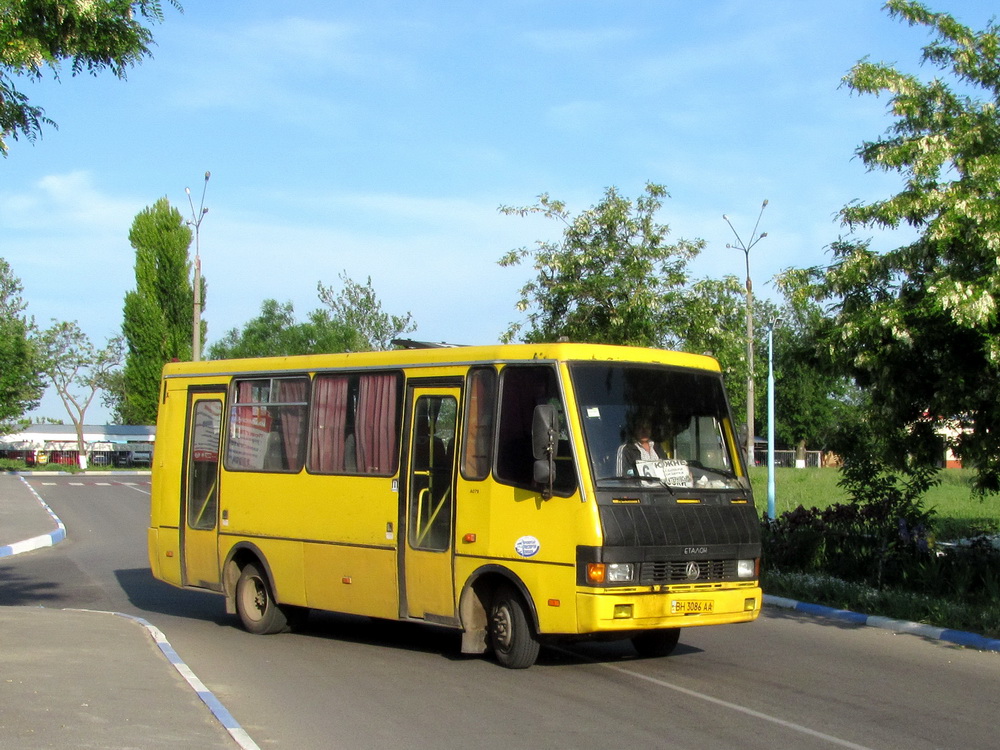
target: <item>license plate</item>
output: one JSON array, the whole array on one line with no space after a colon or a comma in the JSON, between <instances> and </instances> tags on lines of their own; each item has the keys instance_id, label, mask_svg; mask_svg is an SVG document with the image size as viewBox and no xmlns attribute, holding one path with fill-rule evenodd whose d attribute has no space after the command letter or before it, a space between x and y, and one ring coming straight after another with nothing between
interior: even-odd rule
<instances>
[{"instance_id":1,"label":"license plate","mask_svg":"<svg viewBox=\"0 0 1000 750\"><path fill-rule=\"evenodd\" d=\"M709 613L713 612L715 603L711 600L671 600L671 614L686 614Z\"/></svg>"}]
</instances>

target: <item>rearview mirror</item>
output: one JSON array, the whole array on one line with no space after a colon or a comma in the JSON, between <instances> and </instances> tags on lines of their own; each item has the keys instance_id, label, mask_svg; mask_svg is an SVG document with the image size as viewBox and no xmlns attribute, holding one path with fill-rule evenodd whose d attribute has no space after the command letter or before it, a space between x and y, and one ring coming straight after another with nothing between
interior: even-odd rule
<instances>
[{"instance_id":1,"label":"rearview mirror","mask_svg":"<svg viewBox=\"0 0 1000 750\"><path fill-rule=\"evenodd\" d=\"M552 496L555 473L555 466L554 462L558 437L558 411L555 406L548 404L543 404L535 407L532 423L532 449L535 460L533 471L533 478L536 483L543 485L542 495L545 500Z\"/></svg>"}]
</instances>

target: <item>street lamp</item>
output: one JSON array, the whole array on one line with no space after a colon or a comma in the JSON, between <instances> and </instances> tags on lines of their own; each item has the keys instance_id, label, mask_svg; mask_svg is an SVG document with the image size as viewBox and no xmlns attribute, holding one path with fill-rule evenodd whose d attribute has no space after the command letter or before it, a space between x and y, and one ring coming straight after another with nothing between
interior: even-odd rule
<instances>
[{"instance_id":1,"label":"street lamp","mask_svg":"<svg viewBox=\"0 0 1000 750\"><path fill-rule=\"evenodd\" d=\"M750 237L749 245L744 242L731 223L727 215L723 214L723 219L728 223L736 238L738 245L726 244L727 248L737 248L744 252L746 260L746 327L748 368L747 385L747 425L746 450L749 465L755 465L754 454L754 353L753 348L752 283L750 273L750 250L761 240L767 236L766 231L757 235L757 229L764 209L769 201L765 199L762 204L758 218Z\"/></svg>"},{"instance_id":2,"label":"street lamp","mask_svg":"<svg viewBox=\"0 0 1000 750\"><path fill-rule=\"evenodd\" d=\"M773 335L775 327L781 323L780 318L774 318L769 323L767 328L768 342L768 439L767 476L767 517L771 520L776 519L775 500L774 452L774 397L775 385L773 365Z\"/></svg>"},{"instance_id":3,"label":"street lamp","mask_svg":"<svg viewBox=\"0 0 1000 750\"><path fill-rule=\"evenodd\" d=\"M198 212L195 212L190 188L185 187L192 213L192 220L185 223L195 228L196 252L194 264L193 299L192 361L200 361L201 355L201 275L200 252L200 226L204 217L208 212L208 208L204 207L204 203L207 186L210 176L210 171L205 171L203 191Z\"/></svg>"}]
</instances>

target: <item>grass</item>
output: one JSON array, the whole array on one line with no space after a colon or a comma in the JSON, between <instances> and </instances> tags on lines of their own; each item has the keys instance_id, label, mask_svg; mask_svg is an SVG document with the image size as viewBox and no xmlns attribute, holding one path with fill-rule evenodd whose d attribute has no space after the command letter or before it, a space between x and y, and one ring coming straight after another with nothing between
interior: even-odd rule
<instances>
[{"instance_id":1,"label":"grass","mask_svg":"<svg viewBox=\"0 0 1000 750\"><path fill-rule=\"evenodd\" d=\"M981 499L973 495L971 487L972 471L963 469L946 469L939 473L940 482L927 493L924 499L925 507L935 510L935 537L940 540L965 538L983 534L1000 534L1000 496L991 496ZM838 485L841 475L838 470L830 468L775 468L775 508L776 516L800 506L823 508L838 502L849 501L847 493ZM753 468L750 475L759 513L763 515L767 509L767 468Z\"/></svg>"},{"instance_id":2,"label":"grass","mask_svg":"<svg viewBox=\"0 0 1000 750\"><path fill-rule=\"evenodd\" d=\"M762 586L767 593L839 609L975 633L991 638L1000 638L1000 603L987 600L975 605L913 592L871 588L862 584L843 581L832 577L795 572L768 571L763 575Z\"/></svg>"}]
</instances>

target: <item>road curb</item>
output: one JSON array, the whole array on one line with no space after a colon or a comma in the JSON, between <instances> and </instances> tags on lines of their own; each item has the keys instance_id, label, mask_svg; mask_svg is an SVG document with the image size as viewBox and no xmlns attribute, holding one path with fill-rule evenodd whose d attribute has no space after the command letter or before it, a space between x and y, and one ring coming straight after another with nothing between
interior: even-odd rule
<instances>
[{"instance_id":1,"label":"road curb","mask_svg":"<svg viewBox=\"0 0 1000 750\"><path fill-rule=\"evenodd\" d=\"M66 529L62 522L34 489L23 477L19 476L20 480L51 518L56 525L56 529L51 532L7 545L0 546L0 558L14 555L46 547L53 546L66 538Z\"/></svg>"},{"instance_id":2,"label":"road curb","mask_svg":"<svg viewBox=\"0 0 1000 750\"><path fill-rule=\"evenodd\" d=\"M208 708L216 719L243 750L260 750L260 748L215 695L201 681L179 655L167 639L163 632L143 618L121 612L83 609L69 609L68 611L86 612L98 614L108 614L130 620L142 626L153 639L161 653L183 678L198 697Z\"/></svg>"},{"instance_id":3,"label":"road curb","mask_svg":"<svg viewBox=\"0 0 1000 750\"><path fill-rule=\"evenodd\" d=\"M979 634L906 621L836 609L819 605L801 602L781 597L765 594L763 598L765 605L798 611L807 614L836 619L854 624L883 629L952 643L977 650L1000 652L1000 640L988 638Z\"/></svg>"}]
</instances>

